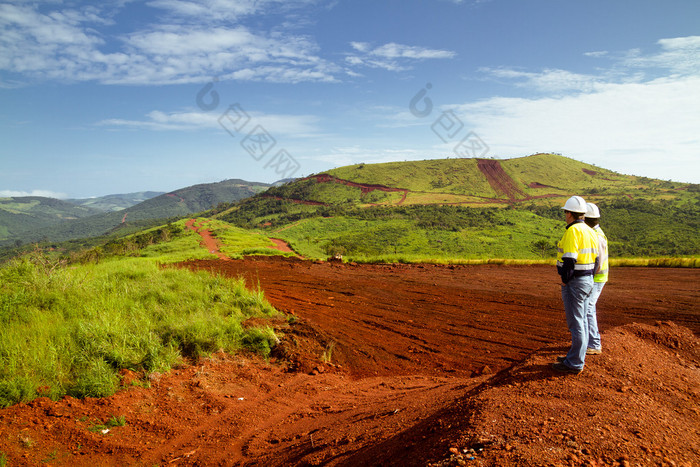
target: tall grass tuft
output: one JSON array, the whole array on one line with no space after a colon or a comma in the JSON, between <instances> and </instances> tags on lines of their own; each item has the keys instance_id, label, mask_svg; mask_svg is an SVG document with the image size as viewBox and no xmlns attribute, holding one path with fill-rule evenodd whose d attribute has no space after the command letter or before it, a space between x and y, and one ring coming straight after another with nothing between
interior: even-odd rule
<instances>
[{"instance_id":1,"label":"tall grass tuft","mask_svg":"<svg viewBox=\"0 0 700 467\"><path fill-rule=\"evenodd\" d=\"M49 262L37 255L14 260L0 268L0 408L41 396L57 399L67 394L77 397L99 397L111 395L119 386L118 370L125 369L145 373L166 371L185 358L197 358L218 350L234 351L247 347L266 356L278 340L271 328L244 328L240 323L250 317L271 317L278 314L260 292L249 292L241 281L183 269L160 268L152 260L135 258L116 259L93 264L67 266Z\"/></svg>"},{"instance_id":2,"label":"tall grass tuft","mask_svg":"<svg viewBox=\"0 0 700 467\"><path fill-rule=\"evenodd\" d=\"M637 266L642 267L661 267L684 268L696 268L700 267L700 258L696 257L664 257L660 258L610 258L610 265L614 267L622 267L626 266L633 267Z\"/></svg>"}]
</instances>

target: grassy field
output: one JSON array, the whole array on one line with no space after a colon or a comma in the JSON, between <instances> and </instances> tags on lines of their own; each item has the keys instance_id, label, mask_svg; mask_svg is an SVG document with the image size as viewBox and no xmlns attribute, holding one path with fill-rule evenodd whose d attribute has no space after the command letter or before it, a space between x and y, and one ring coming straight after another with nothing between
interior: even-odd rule
<instances>
[{"instance_id":1,"label":"grassy field","mask_svg":"<svg viewBox=\"0 0 700 467\"><path fill-rule=\"evenodd\" d=\"M0 270L0 407L42 396L58 399L66 393L76 397L109 395L119 388L119 370L126 369L146 374L166 371L186 358L196 358L220 350L234 352L245 348L266 355L278 340L271 327L244 328L241 323L251 317L268 318L280 316L265 300L262 292L246 290L243 282L177 268L163 268L157 265L154 257L134 258L115 257L95 263L66 265L38 253L8 262Z\"/></svg>"},{"instance_id":2,"label":"grassy field","mask_svg":"<svg viewBox=\"0 0 700 467\"><path fill-rule=\"evenodd\" d=\"M359 164L339 168L328 171L328 173L339 178L366 184L376 184L422 192L439 192L458 195L462 194L485 197L496 197L496 194L477 168L477 161L473 159L438 159L419 161L393 162L378 164Z\"/></svg>"},{"instance_id":3,"label":"grassy field","mask_svg":"<svg viewBox=\"0 0 700 467\"><path fill-rule=\"evenodd\" d=\"M42 396L57 399L67 394L77 397L110 395L120 387L119 371L125 369L140 372L144 378L152 372L164 372L185 359L194 359L219 350L234 352L245 349L267 355L278 339L271 327L254 328L241 326L247 318L277 318L282 316L267 303L262 292L246 290L244 282L162 265L193 259L212 259L217 257L202 247L199 233L186 228L184 220L145 230L68 257L55 250L48 255L38 251L11 260L0 267L0 407ZM212 219L198 218L197 225L211 230L221 244L221 251L234 258L249 254L284 254L272 248L273 243L264 235Z\"/></svg>"},{"instance_id":4,"label":"grassy field","mask_svg":"<svg viewBox=\"0 0 700 467\"><path fill-rule=\"evenodd\" d=\"M343 216L309 218L279 231L276 235L288 241L299 254L312 258L325 258L336 253L342 254L348 260L362 262L374 262L381 258L387 261L419 262L429 258L438 262L496 258L525 259L553 258L555 245L561 234L563 222L539 217L532 213L511 210L507 211L494 209L478 211L465 208L429 208L408 206L401 209L375 208L377 219L366 216L374 211L355 211Z\"/></svg>"},{"instance_id":5,"label":"grassy field","mask_svg":"<svg viewBox=\"0 0 700 467\"><path fill-rule=\"evenodd\" d=\"M219 220L198 218L197 220L207 229L211 231L213 235L220 244L220 251L232 259L236 259L248 255L293 255L290 253L284 253L274 248L274 243L264 234L257 231L240 228Z\"/></svg>"}]
</instances>

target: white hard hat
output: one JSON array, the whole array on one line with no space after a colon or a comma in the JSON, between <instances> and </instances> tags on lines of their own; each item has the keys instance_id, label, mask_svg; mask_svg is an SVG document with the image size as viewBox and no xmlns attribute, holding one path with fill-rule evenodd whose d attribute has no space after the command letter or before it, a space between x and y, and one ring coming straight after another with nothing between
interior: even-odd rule
<instances>
[{"instance_id":1,"label":"white hard hat","mask_svg":"<svg viewBox=\"0 0 700 467\"><path fill-rule=\"evenodd\" d=\"M600 218L600 213L599 209L596 204L592 203L587 203L587 210L585 214L586 219L587 218Z\"/></svg>"},{"instance_id":2,"label":"white hard hat","mask_svg":"<svg viewBox=\"0 0 700 467\"><path fill-rule=\"evenodd\" d=\"M573 196L567 200L565 204L561 209L572 212L579 213L586 213L587 209L587 205L585 201L582 197L578 196Z\"/></svg>"}]
</instances>

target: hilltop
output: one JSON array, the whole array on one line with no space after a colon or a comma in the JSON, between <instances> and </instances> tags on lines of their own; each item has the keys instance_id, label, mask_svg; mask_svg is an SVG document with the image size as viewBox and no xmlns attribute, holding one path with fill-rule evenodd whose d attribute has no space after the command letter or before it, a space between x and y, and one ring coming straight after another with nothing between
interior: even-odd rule
<instances>
[{"instance_id":1,"label":"hilltop","mask_svg":"<svg viewBox=\"0 0 700 467\"><path fill-rule=\"evenodd\" d=\"M267 196L331 204L350 201L362 205L450 204L477 207L486 205L499 206L531 204L556 205L576 192L597 202L622 196L635 199L687 199L683 192L692 185L621 174L554 154L537 154L530 156L508 159L442 159L374 164L358 164L335 169L268 191ZM343 186L329 188L329 183Z\"/></svg>"},{"instance_id":2,"label":"hilltop","mask_svg":"<svg viewBox=\"0 0 700 467\"><path fill-rule=\"evenodd\" d=\"M358 261L381 258L387 261L445 260L457 258L512 258L531 259L552 257L564 223L559 208L574 193L600 205L603 212L602 224L610 234L613 256L671 256L700 254L700 242L695 234L700 226L700 186L621 174L554 154L537 154L531 156L509 159L446 159L375 164L358 164L331 170L276 187L235 205L221 206L208 214L246 228L262 228L266 233L285 239L301 255L317 258L341 254Z\"/></svg>"}]
</instances>

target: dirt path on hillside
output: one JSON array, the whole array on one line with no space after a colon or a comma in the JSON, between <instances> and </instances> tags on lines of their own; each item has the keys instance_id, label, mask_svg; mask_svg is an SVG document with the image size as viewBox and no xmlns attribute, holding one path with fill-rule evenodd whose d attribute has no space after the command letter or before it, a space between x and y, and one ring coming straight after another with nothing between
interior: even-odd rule
<instances>
[{"instance_id":1,"label":"dirt path on hillside","mask_svg":"<svg viewBox=\"0 0 700 467\"><path fill-rule=\"evenodd\" d=\"M211 253L216 255L219 259L226 260L230 260L230 258L220 251L220 245L218 241L214 236L211 231L206 228L207 221L201 222L196 226L196 219L189 219L185 224L187 228L199 234L202 238L201 243L204 248ZM274 238L270 238L273 244L272 248L287 253L296 253L291 248L287 242L281 239Z\"/></svg>"},{"instance_id":2,"label":"dirt path on hillside","mask_svg":"<svg viewBox=\"0 0 700 467\"><path fill-rule=\"evenodd\" d=\"M211 231L206 228L206 221L200 221L198 225L196 225L196 219L189 219L185 224L187 228L194 231L200 235L202 239L201 242L202 246L210 253L215 255L222 260L230 260L230 258L221 252L219 248L220 246L218 240L213 236Z\"/></svg>"},{"instance_id":3,"label":"dirt path on hillside","mask_svg":"<svg viewBox=\"0 0 700 467\"><path fill-rule=\"evenodd\" d=\"M599 302L604 355L589 358L583 375L565 378L554 373L548 364L567 349L567 336L557 277L552 266L501 266L359 265L304 261L295 258L251 257L234 261L193 261L180 266L244 278L251 287L261 286L272 305L297 317L291 325L281 320L274 324L282 339L269 363L252 356L218 354L165 375L151 375L149 388L134 386L108 399L50 401L45 399L0 410L0 447L13 465L280 465L573 465L612 465L623 461L643 465L692 465L700 456L700 342L694 333L672 324L656 325L656 321L673 321L699 333L700 269L615 268ZM127 424L104 433L89 429L113 416L124 416ZM136 375L124 372L127 387Z\"/></svg>"},{"instance_id":4,"label":"dirt path on hillside","mask_svg":"<svg viewBox=\"0 0 700 467\"><path fill-rule=\"evenodd\" d=\"M405 201L409 190L404 188L389 187L384 185L376 184L370 184L360 183L338 178L328 174L319 174L308 177L314 179L319 183L336 183L360 189L362 194L366 194L376 190L387 192L402 192L402 198L395 205L402 205Z\"/></svg>"}]
</instances>

